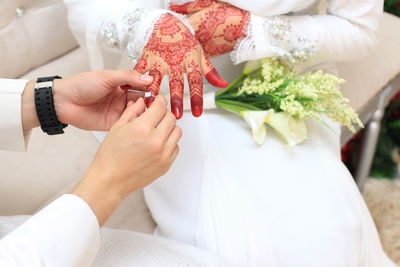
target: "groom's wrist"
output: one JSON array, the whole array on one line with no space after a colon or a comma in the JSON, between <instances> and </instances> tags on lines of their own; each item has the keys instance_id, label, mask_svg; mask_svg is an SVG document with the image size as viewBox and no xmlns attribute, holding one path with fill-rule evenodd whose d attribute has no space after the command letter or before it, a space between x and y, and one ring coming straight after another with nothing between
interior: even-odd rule
<instances>
[{"instance_id":1,"label":"groom's wrist","mask_svg":"<svg viewBox=\"0 0 400 267\"><path fill-rule=\"evenodd\" d=\"M70 123L67 118L68 117L64 108L66 100L65 95L63 95L63 92L66 92L67 82L65 79L57 79L53 81L54 88L53 86L53 93L54 107L57 118L61 123L70 124Z\"/></svg>"},{"instance_id":2,"label":"groom's wrist","mask_svg":"<svg viewBox=\"0 0 400 267\"><path fill-rule=\"evenodd\" d=\"M71 193L79 197L85 201L90 207L96 216L100 226L102 226L109 217L118 207L123 199L123 193L116 187L109 184L108 181L112 181L111 177L105 177L104 178L105 174L99 173L92 167L90 167L81 181L75 188Z\"/></svg>"}]
</instances>

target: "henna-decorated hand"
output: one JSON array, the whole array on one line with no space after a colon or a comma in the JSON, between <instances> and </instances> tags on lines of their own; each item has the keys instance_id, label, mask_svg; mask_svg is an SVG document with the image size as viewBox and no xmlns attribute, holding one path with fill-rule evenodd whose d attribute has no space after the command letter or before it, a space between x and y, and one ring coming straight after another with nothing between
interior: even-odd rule
<instances>
[{"instance_id":1,"label":"henna-decorated hand","mask_svg":"<svg viewBox=\"0 0 400 267\"><path fill-rule=\"evenodd\" d=\"M202 45L207 57L215 57L232 51L235 47L237 42L245 37L246 37L246 30L250 20L250 13L226 3L214 0L196 0L198 1L191 2L181 5L171 5L170 9L178 13L185 14L194 14L188 19L196 32L196 38Z\"/></svg>"},{"instance_id":2,"label":"henna-decorated hand","mask_svg":"<svg viewBox=\"0 0 400 267\"><path fill-rule=\"evenodd\" d=\"M154 31L144 49L143 56L134 69L142 73L149 71L149 75L153 76L154 80L148 89L154 96L158 95L162 79L164 75L169 75L170 94L171 102L171 111L178 119L182 117L183 113L183 106L184 84L183 75L186 71L190 90L191 104L192 114L196 117L201 116L203 109L203 86L202 75L214 86L222 88L226 87L228 83L220 77L211 63L206 58L203 50L200 44L185 25L172 15L168 14L161 17L155 26ZM153 102L154 97L150 97L146 104L149 105Z\"/></svg>"}]
</instances>

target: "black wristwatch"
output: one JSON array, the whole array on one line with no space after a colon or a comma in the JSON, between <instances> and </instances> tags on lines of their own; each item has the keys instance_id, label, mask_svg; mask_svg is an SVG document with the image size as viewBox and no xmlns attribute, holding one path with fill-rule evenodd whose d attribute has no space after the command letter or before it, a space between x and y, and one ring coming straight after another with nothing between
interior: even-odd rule
<instances>
[{"instance_id":1,"label":"black wristwatch","mask_svg":"<svg viewBox=\"0 0 400 267\"><path fill-rule=\"evenodd\" d=\"M49 135L54 135L63 134L64 130L68 125L60 122L57 118L55 109L54 105L53 94L53 81L56 79L63 79L59 76L48 77L38 78L36 82L35 89L35 104L37 116L39 120L42 130Z\"/></svg>"}]
</instances>

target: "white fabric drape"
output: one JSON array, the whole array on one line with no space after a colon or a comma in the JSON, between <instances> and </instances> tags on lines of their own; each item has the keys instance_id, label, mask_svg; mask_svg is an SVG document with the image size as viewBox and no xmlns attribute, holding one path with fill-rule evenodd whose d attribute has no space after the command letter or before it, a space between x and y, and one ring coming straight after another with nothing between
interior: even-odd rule
<instances>
[{"instance_id":1,"label":"white fabric drape","mask_svg":"<svg viewBox=\"0 0 400 267\"><path fill-rule=\"evenodd\" d=\"M145 189L145 197L154 218L158 225L156 234L198 246L241 265L250 266L288 267L296 266L303 267L359 267L394 266L382 250L374 224L352 178L340 161L339 154L339 125L326 120L330 128L313 121L307 122L309 129L309 138L304 144L287 150L278 136L271 133L263 146L259 147L255 145L245 124L240 118L220 110L207 110L200 118L194 119L187 111L178 124L183 128L183 137L180 143L181 152L169 173ZM233 55L235 62L267 56L280 56L315 69L330 69L334 60L349 60L366 54L375 41L374 34L382 8L382 0L330 0L327 15L318 15L313 11L319 1L307 0L285 1L278 0L264 1L238 1L229 2L252 12L251 31L248 39L243 41L252 44L245 46L239 44ZM224 56L213 61L225 79L232 80L239 71ZM128 67L127 60L116 55L101 51L103 57L118 59L118 64L111 65L105 62L104 67ZM210 86L206 86L206 91L214 91ZM315 62L324 62L323 67ZM285 38L282 43L279 37Z\"/></svg>"},{"instance_id":2,"label":"white fabric drape","mask_svg":"<svg viewBox=\"0 0 400 267\"><path fill-rule=\"evenodd\" d=\"M74 226L76 231L72 235L64 225L65 229L60 229L59 234L52 236L55 242L47 242L52 247L34 255L30 254L28 248L32 250L37 249L36 245L29 247L29 245L14 247L9 246L9 251L3 251L0 249L0 265L9 267L14 266L22 267L45 266L69 267L73 266L82 267L90 266L97 267L126 267L130 266L151 267L156 266L171 267L202 266L207 267L211 266L216 267L235 267L236 265L230 262L222 260L218 256L208 253L197 248L169 240L145 234L122 230L117 230L106 228L102 228L99 233L97 228L95 239L98 242L85 250L79 251L83 244L87 243L91 239L85 239L87 231L79 224ZM0 217L0 238L1 238L13 231L20 231L18 227L25 228L24 223L31 221L30 216L22 216ZM69 244L71 239L80 242L76 248L71 249ZM43 231L36 227L36 235L50 233L50 231ZM48 228L48 221L42 221L41 227L44 229ZM57 246L61 248L63 253L68 259L56 252ZM56 214L63 216L67 213L65 208ZM56 239L60 235L68 236L68 240ZM26 235L20 235L20 239L28 240L28 236ZM81 220L88 219L84 215ZM97 248L99 248L97 255L92 252L97 252ZM41 262L34 262L40 258ZM59 203L65 199L56 201ZM80 260L76 261L78 255ZM89 230L89 234L94 232ZM11 255L15 256L12 260ZM57 226L57 223L51 226ZM71 209L77 208L72 206Z\"/></svg>"},{"instance_id":3,"label":"white fabric drape","mask_svg":"<svg viewBox=\"0 0 400 267\"><path fill-rule=\"evenodd\" d=\"M22 125L21 95L28 81L29 80L4 79L0 79L0 137L0 149L16 151L24 151L30 135L24 136Z\"/></svg>"},{"instance_id":4,"label":"white fabric drape","mask_svg":"<svg viewBox=\"0 0 400 267\"><path fill-rule=\"evenodd\" d=\"M63 0L67 6L69 15L69 24L79 44L87 50L90 60L92 69L102 69L106 66L117 68L127 68L126 58L130 58L128 64L131 69L140 58L144 47L152 32L154 25L161 16L168 13L176 17L180 20L192 31L193 31L185 17L163 8L166 4L159 0L152 0L148 1L140 0L117 0L119 1L105 0L94 1L88 0ZM121 54L123 59L121 62L119 57L112 53Z\"/></svg>"},{"instance_id":5,"label":"white fabric drape","mask_svg":"<svg viewBox=\"0 0 400 267\"><path fill-rule=\"evenodd\" d=\"M98 250L99 242L99 228L97 220L94 214L88 205L81 199L74 195L63 195L35 215L29 218L25 217L0 217L0 266L28 266L32 267L51 266L67 267L76 266L90 266Z\"/></svg>"},{"instance_id":6,"label":"white fabric drape","mask_svg":"<svg viewBox=\"0 0 400 267\"><path fill-rule=\"evenodd\" d=\"M317 14L304 14L303 8L312 5L314 1L253 1L249 6L246 1L234 0L228 2L249 10L252 14L247 37L239 43L236 49L232 54L232 60L236 63L266 57L284 57L292 61L303 62L310 59L315 63L330 60L341 61L352 60L367 55L376 41L374 33L378 28L380 16L382 12L383 0L328 0L327 14L323 15Z\"/></svg>"},{"instance_id":7,"label":"white fabric drape","mask_svg":"<svg viewBox=\"0 0 400 267\"><path fill-rule=\"evenodd\" d=\"M99 235L99 227L96 216L86 202L74 195L66 194L57 199L33 216L0 216L0 266L14 267L34 267L53 266L62 267L111 266L115 267L138 266L183 266L210 266L233 267L233 263L222 260L216 255L211 254L191 246L157 237L125 231L115 230L104 228ZM0 79L0 149L16 151L24 151L28 142L28 133L24 138L21 116L21 95L28 80L18 80ZM2 174L2 179L7 179L6 174Z\"/></svg>"}]
</instances>

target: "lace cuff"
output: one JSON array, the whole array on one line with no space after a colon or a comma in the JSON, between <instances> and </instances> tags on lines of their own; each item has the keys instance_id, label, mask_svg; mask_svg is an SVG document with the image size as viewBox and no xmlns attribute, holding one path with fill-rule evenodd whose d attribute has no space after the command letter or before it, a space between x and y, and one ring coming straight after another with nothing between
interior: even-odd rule
<instances>
[{"instance_id":1,"label":"lace cuff","mask_svg":"<svg viewBox=\"0 0 400 267\"><path fill-rule=\"evenodd\" d=\"M127 54L129 59L135 64L141 58L143 50L154 29L154 26L161 16L166 14L170 14L176 17L190 29L193 34L194 31L184 16L175 13L171 11L161 9L149 10L142 7L131 1L127 1L126 5L122 5L105 19L101 27L99 37L103 47L104 48L125 53Z\"/></svg>"},{"instance_id":2,"label":"lace cuff","mask_svg":"<svg viewBox=\"0 0 400 267\"><path fill-rule=\"evenodd\" d=\"M302 29L309 28L311 24L319 28L310 17L306 16L298 17L278 16L274 18L265 18L254 15L251 15L249 26L247 30L247 36L237 44L236 48L231 54L232 61L236 64L250 60L255 60L267 57L281 58L293 64L304 62L316 54L318 48L319 40L316 34L312 35L304 35Z\"/></svg>"}]
</instances>

